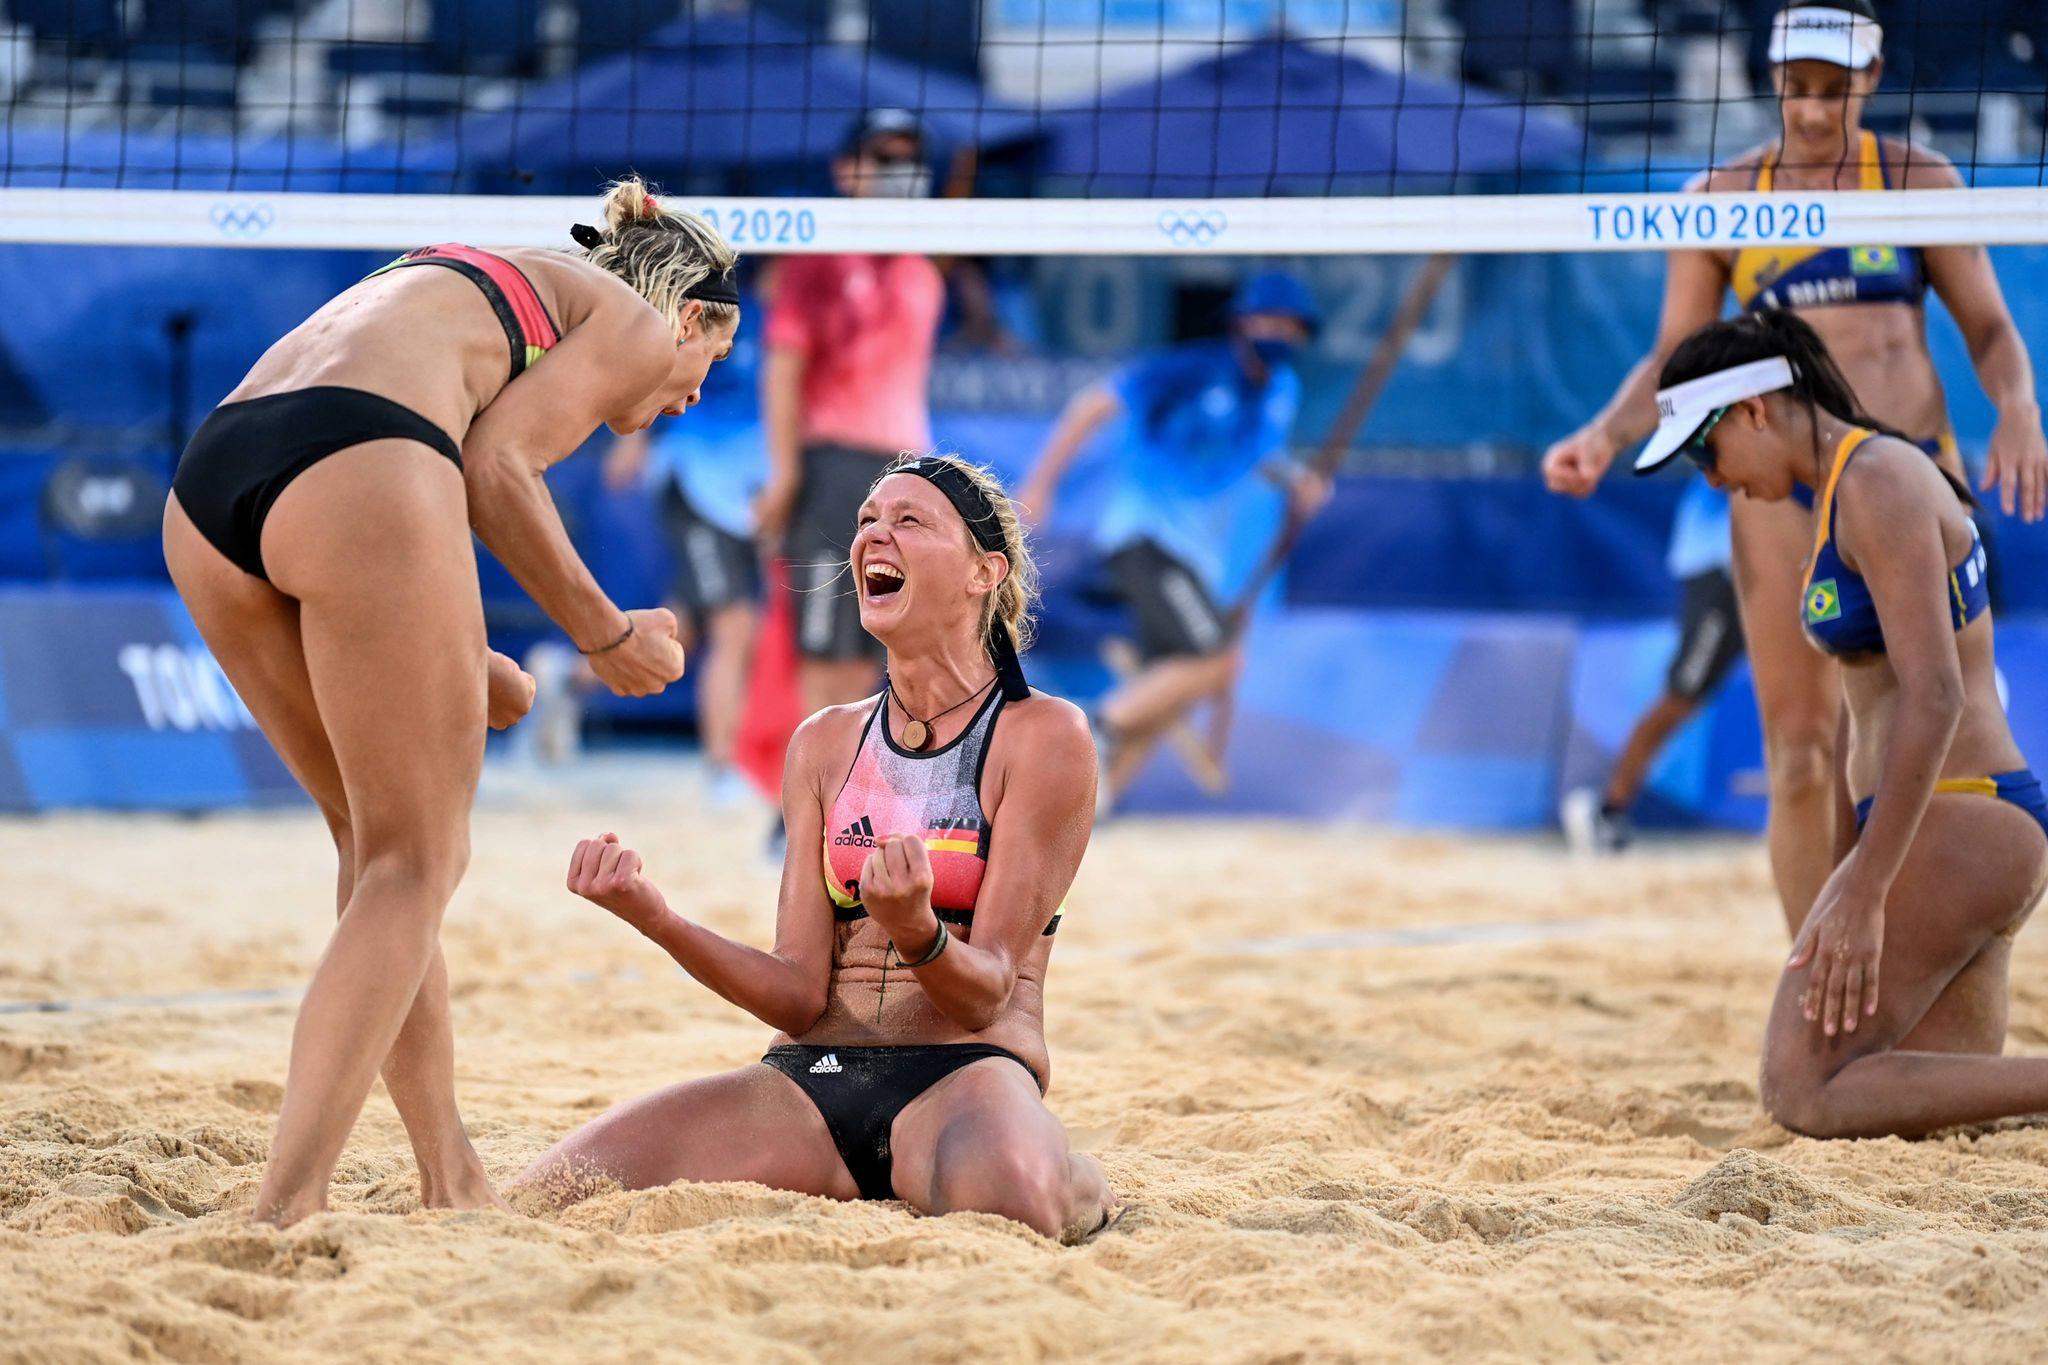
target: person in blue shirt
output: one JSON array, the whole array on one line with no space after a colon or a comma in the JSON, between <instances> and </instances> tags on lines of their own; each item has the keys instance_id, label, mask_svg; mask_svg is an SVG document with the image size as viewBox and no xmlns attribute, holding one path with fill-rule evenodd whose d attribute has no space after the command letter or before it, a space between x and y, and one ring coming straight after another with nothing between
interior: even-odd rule
<instances>
[{"instance_id":1,"label":"person in blue shirt","mask_svg":"<svg viewBox=\"0 0 2048 1365\"><path fill-rule=\"evenodd\" d=\"M1219 602L1236 514L1252 481L1267 477L1288 486L1298 515L1311 515L1329 496L1328 478L1285 458L1302 395L1294 358L1319 327L1319 313L1306 287L1290 273L1269 270L1247 280L1232 301L1227 335L1188 343L1149 356L1071 399L1018 498L1037 525L1048 524L1060 481L1091 437L1116 418L1125 418L1122 444L1114 453L1113 486L1095 529L1094 545L1105 557L1114 589L1133 615L1142 667L1102 700L1095 717L1107 744L1104 796L1112 804L1165 732L1203 700L1225 696L1234 684L1242 659Z\"/></svg>"},{"instance_id":2,"label":"person in blue shirt","mask_svg":"<svg viewBox=\"0 0 2048 1365\"><path fill-rule=\"evenodd\" d=\"M1583 855L1621 852L1632 839L1630 815L1652 764L1673 735L1710 700L1744 652L1743 634L1733 579L1728 497L1701 480L1693 480L1682 497L1674 520L1667 560L1668 571L1681 583L1680 639L1668 671L1664 692L1636 721L1602 790L1588 786L1566 793L1559 819L1572 850Z\"/></svg>"},{"instance_id":3,"label":"person in blue shirt","mask_svg":"<svg viewBox=\"0 0 2048 1365\"><path fill-rule=\"evenodd\" d=\"M663 532L675 565L671 592L686 648L692 650L697 680L698 725L714 797L729 797L741 784L730 766L764 591L761 562L756 543L753 504L768 476L766 448L753 381L758 359L758 341L735 342L727 373L720 376L720 406L710 421L698 416L688 425L665 420L650 430L618 438L606 459L606 486L620 492L649 482L656 489Z\"/></svg>"}]
</instances>

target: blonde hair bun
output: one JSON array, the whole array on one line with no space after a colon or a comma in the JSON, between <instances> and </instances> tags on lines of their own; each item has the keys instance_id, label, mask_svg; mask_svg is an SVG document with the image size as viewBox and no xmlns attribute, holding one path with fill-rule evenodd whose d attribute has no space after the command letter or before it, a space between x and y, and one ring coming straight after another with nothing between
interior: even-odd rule
<instances>
[{"instance_id":1,"label":"blonde hair bun","mask_svg":"<svg viewBox=\"0 0 2048 1365\"><path fill-rule=\"evenodd\" d=\"M604 229L593 245L585 245L585 259L619 277L677 326L691 291L710 278L731 273L739 255L708 221L695 214L666 206L652 187L638 177L627 177L608 186L602 202ZM737 304L700 299L707 324L722 325L738 318Z\"/></svg>"}]
</instances>

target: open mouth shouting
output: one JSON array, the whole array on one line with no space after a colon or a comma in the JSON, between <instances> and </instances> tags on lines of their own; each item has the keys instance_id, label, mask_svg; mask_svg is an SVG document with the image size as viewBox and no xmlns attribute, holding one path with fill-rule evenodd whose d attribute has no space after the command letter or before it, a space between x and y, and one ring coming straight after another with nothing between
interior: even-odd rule
<instances>
[{"instance_id":1,"label":"open mouth shouting","mask_svg":"<svg viewBox=\"0 0 2048 1365\"><path fill-rule=\"evenodd\" d=\"M903 571L895 565L869 558L865 563L862 572L863 601L869 605L880 605L890 600L903 589L905 582Z\"/></svg>"}]
</instances>

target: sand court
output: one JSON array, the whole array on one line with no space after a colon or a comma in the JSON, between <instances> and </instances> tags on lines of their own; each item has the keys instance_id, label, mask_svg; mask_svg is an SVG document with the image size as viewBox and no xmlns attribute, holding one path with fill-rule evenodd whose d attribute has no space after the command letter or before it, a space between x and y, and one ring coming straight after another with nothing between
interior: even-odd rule
<instances>
[{"instance_id":1,"label":"sand court","mask_svg":"<svg viewBox=\"0 0 2048 1365\"><path fill-rule=\"evenodd\" d=\"M408 1145L380 1085L337 1171L333 1211L281 1233L246 1223L275 1116L297 994L330 928L331 854L310 812L181 819L75 816L0 825L0 1228L1 1360L686 1356L709 1359L1138 1360L1510 1359L2036 1358L2048 1318L2048 1130L2014 1123L1915 1143L1796 1140L1763 1118L1754 1081L1764 1010L1785 947L1761 851L1742 843L1686 843L1587 866L1542 844L1232 822L1122 822L1099 831L1071 900L1048 984L1054 1107L1132 1206L1114 1232L1070 1251L993 1216L917 1219L895 1204L839 1204L740 1185L604 1193L551 1217L420 1212ZM709 815L691 788L622 797L603 763L553 795L495 772L476 823L475 857L444 934L454 984L460 1096L480 1153L501 1184L561 1134L621 1098L759 1058L768 1030L676 972L652 946L560 886L574 839L610 828L638 841L678 910L765 943L777 874L759 853L758 816ZM2012 1048L2048 1044L2048 954L2023 933L2014 965Z\"/></svg>"}]
</instances>

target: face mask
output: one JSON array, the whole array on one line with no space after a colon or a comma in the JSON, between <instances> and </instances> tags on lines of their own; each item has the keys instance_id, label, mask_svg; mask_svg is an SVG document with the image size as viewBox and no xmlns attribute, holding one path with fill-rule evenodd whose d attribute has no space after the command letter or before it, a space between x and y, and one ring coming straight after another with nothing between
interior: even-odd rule
<instances>
[{"instance_id":1,"label":"face mask","mask_svg":"<svg viewBox=\"0 0 2048 1365\"><path fill-rule=\"evenodd\" d=\"M914 163L884 164L870 171L866 178L866 196L874 198L910 199L928 197L931 184L930 172L924 166Z\"/></svg>"},{"instance_id":2,"label":"face mask","mask_svg":"<svg viewBox=\"0 0 2048 1365\"><path fill-rule=\"evenodd\" d=\"M1251 350L1263 365L1270 369L1289 364L1297 357L1300 347L1296 342L1282 338L1256 338L1249 341Z\"/></svg>"}]
</instances>

